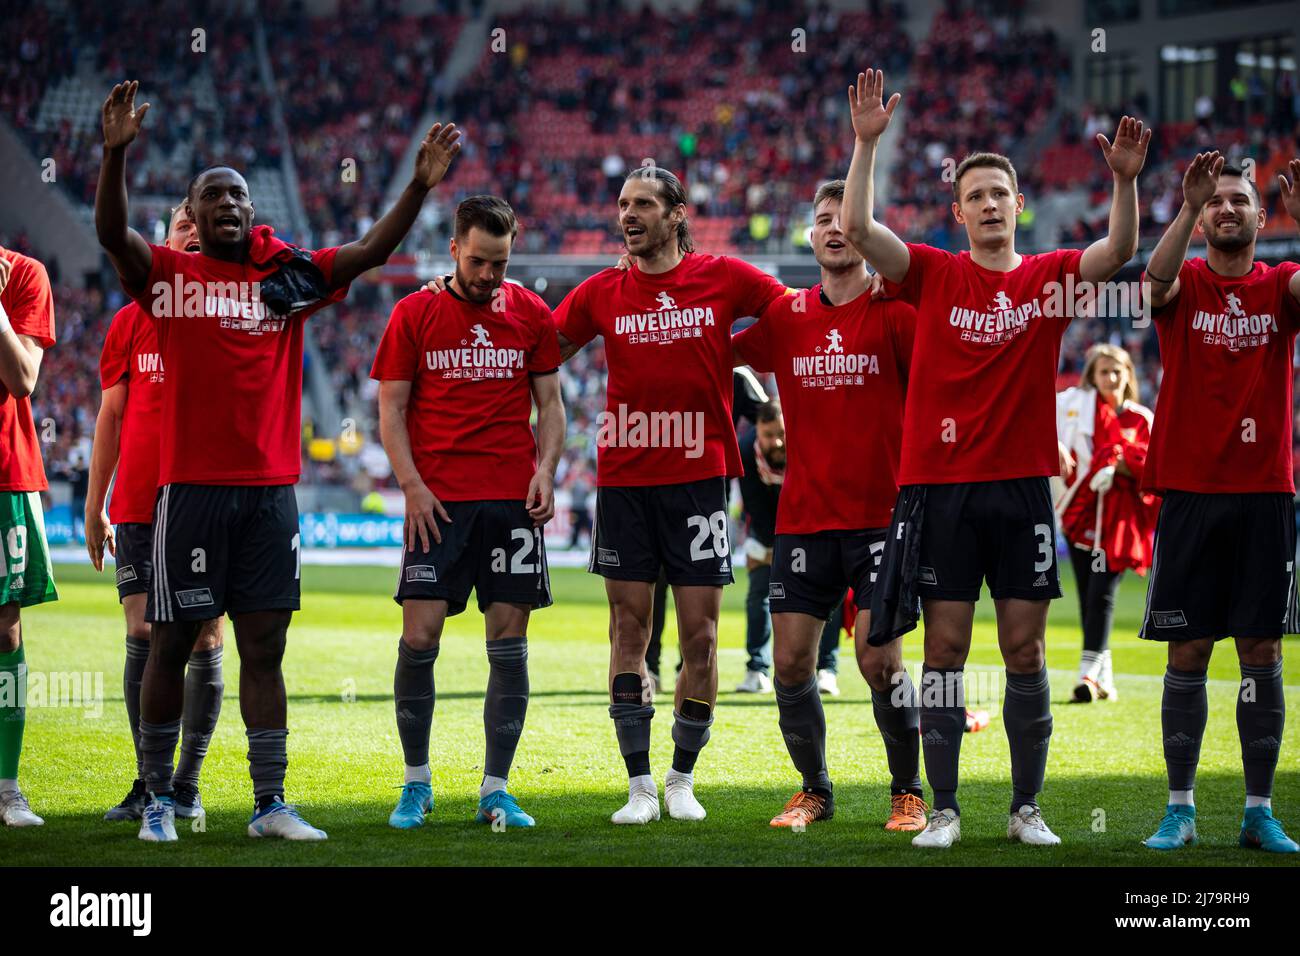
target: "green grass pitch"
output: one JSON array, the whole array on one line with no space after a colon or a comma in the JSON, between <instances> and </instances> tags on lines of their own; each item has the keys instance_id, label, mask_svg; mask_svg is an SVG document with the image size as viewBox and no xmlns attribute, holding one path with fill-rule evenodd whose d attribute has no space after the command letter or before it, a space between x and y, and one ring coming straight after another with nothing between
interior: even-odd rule
<instances>
[{"instance_id":1,"label":"green grass pitch","mask_svg":"<svg viewBox=\"0 0 1300 956\"><path fill-rule=\"evenodd\" d=\"M525 865L529 864L938 865L1229 865L1294 863L1236 847L1243 793L1234 713L1237 666L1231 645L1221 644L1210 669L1210 715L1197 786L1201 846L1169 854L1146 851L1139 842L1154 829L1167 796L1158 727L1163 648L1136 639L1145 581L1127 576L1117 610L1113 646L1121 700L1084 706L1066 704L1078 658L1077 605L1068 572L1066 597L1054 604L1047 641L1056 722L1043 805L1048 822L1064 841L1060 848L1038 849L1007 843L1008 751L996 705L990 730L965 737L962 755L963 842L948 853L914 851L909 835L885 833L888 776L866 689L845 643L840 667L843 696L826 702L830 769L836 784L837 816L800 834L767 826L798 784L779 734L774 701L729 693L743 673L744 575L726 591L719 657L721 694L712 738L696 769L697 792L709 815L703 823L662 822L645 827L615 828L607 817L624 802L626 781L606 707L607 615L601 581L577 569L554 572L555 607L534 614L531 629L531 705L510 788L539 822L536 830L499 832L473 822L482 757L482 695L487 673L480 617L473 609L449 623L435 674L438 691L431 754L436 805L423 829L398 833L385 825L402 779L390 688L401 613L390 597L395 571L377 568L303 568L303 610L294 618L285 665L290 724L288 794L310 822L330 832L328 843L307 845L251 839L244 833L252 802L238 702L238 656L228 635L225 708L202 776L207 828L201 833L179 820L180 842L162 847L138 842L135 824L108 824L100 816L128 789L134 768L120 691L124 630L111 578L80 566L59 566L60 602L23 613L28 662L32 672L102 672L105 699L100 717L72 707L30 707L21 781L45 828L0 831L0 859L8 865ZM1275 811L1295 836L1300 829L1300 750L1293 718L1288 727L1275 793ZM990 604L980 605L970 667L1001 673ZM663 695L655 722L653 764L660 783L671 756L671 697ZM1284 667L1291 714L1300 706L1300 663L1293 652ZM671 620L665 637L665 672L675 660L675 627ZM914 632L904 646L909 667L919 668L919 638Z\"/></svg>"}]
</instances>

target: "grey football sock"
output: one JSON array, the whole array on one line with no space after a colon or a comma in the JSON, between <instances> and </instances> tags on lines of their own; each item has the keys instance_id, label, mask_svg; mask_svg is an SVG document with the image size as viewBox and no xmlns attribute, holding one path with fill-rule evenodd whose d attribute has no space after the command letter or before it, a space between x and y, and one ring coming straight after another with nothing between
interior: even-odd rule
<instances>
[{"instance_id":1,"label":"grey football sock","mask_svg":"<svg viewBox=\"0 0 1300 956\"><path fill-rule=\"evenodd\" d=\"M648 775L650 771L649 756L651 736L651 723L655 711L653 706L642 703L642 687L640 674L632 673L615 674L611 691L610 717L614 722L621 755L624 759L629 778Z\"/></svg>"},{"instance_id":2,"label":"grey football sock","mask_svg":"<svg viewBox=\"0 0 1300 956\"><path fill-rule=\"evenodd\" d=\"M1022 805L1037 806L1037 794L1042 790L1053 723L1050 707L1050 688L1045 665L1038 673L1030 674L1005 673L1007 682L1003 708L1003 719L1009 743L1013 793L1010 812L1015 814Z\"/></svg>"},{"instance_id":3,"label":"grey football sock","mask_svg":"<svg viewBox=\"0 0 1300 956\"><path fill-rule=\"evenodd\" d=\"M197 787L201 768L218 721L223 699L224 685L222 668L223 648L216 647L205 651L193 651L189 659L185 682L185 691L180 754L172 783Z\"/></svg>"},{"instance_id":4,"label":"grey football sock","mask_svg":"<svg viewBox=\"0 0 1300 956\"><path fill-rule=\"evenodd\" d=\"M966 714L963 678L964 668L932 668L927 665L923 667L920 701L919 727L921 732L921 743L927 778L933 790L933 810L951 809L960 814L957 798L960 750L965 731Z\"/></svg>"},{"instance_id":5,"label":"grey football sock","mask_svg":"<svg viewBox=\"0 0 1300 956\"><path fill-rule=\"evenodd\" d=\"M137 778L143 779L142 760L140 744L140 700L142 680L149 653L150 641L137 639L127 635L126 640L126 651L123 678L123 690L126 710L131 732L136 759Z\"/></svg>"},{"instance_id":6,"label":"grey football sock","mask_svg":"<svg viewBox=\"0 0 1300 956\"><path fill-rule=\"evenodd\" d=\"M1165 676L1161 713L1164 752L1170 791L1191 791L1194 785L1200 750L1208 713L1206 687L1207 671L1190 672L1177 670L1168 665Z\"/></svg>"},{"instance_id":7,"label":"grey football sock","mask_svg":"<svg viewBox=\"0 0 1300 956\"><path fill-rule=\"evenodd\" d=\"M1271 797L1275 772L1278 761L1285 720L1285 700L1283 690L1282 664L1280 660L1272 665L1260 666L1241 665L1242 683L1238 695L1236 712L1247 796Z\"/></svg>"},{"instance_id":8,"label":"grey football sock","mask_svg":"<svg viewBox=\"0 0 1300 956\"><path fill-rule=\"evenodd\" d=\"M486 742L485 775L504 779L508 776L522 731L529 701L528 648L526 637L510 637L485 643L490 668L484 704L484 722Z\"/></svg>"},{"instance_id":9,"label":"grey football sock","mask_svg":"<svg viewBox=\"0 0 1300 956\"><path fill-rule=\"evenodd\" d=\"M891 775L891 793L911 792L921 796L922 790L919 772L920 744L919 728L920 714L914 685L904 669L901 682L887 692L871 691L874 718L882 738Z\"/></svg>"},{"instance_id":10,"label":"grey football sock","mask_svg":"<svg viewBox=\"0 0 1300 956\"><path fill-rule=\"evenodd\" d=\"M274 798L284 799L284 781L287 769L287 729L250 729L245 730L248 741L248 757L255 798L259 806Z\"/></svg>"},{"instance_id":11,"label":"grey football sock","mask_svg":"<svg viewBox=\"0 0 1300 956\"><path fill-rule=\"evenodd\" d=\"M141 776L149 792L162 796L170 796L172 792L173 764L175 753L181 730L181 721L177 720L166 724L154 724L141 720L139 724L141 763Z\"/></svg>"},{"instance_id":12,"label":"grey football sock","mask_svg":"<svg viewBox=\"0 0 1300 956\"><path fill-rule=\"evenodd\" d=\"M797 770L801 773L804 787L830 793L833 787L826 767L826 721L815 674L806 683L792 687L775 680L774 685L779 717L779 725L788 751Z\"/></svg>"},{"instance_id":13,"label":"grey football sock","mask_svg":"<svg viewBox=\"0 0 1300 956\"><path fill-rule=\"evenodd\" d=\"M441 645L436 644L428 650L417 651L400 639L394 678L394 694L397 725L406 765L412 767L420 767L427 764L432 719L435 703L434 665Z\"/></svg>"}]
</instances>

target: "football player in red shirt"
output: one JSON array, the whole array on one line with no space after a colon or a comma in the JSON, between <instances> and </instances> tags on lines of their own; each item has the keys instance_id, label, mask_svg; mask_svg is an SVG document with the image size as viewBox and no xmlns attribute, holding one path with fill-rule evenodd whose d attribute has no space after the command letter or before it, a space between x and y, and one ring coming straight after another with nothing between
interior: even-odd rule
<instances>
[{"instance_id":1,"label":"football player in red shirt","mask_svg":"<svg viewBox=\"0 0 1300 956\"><path fill-rule=\"evenodd\" d=\"M962 681L981 584L986 579L995 604L1007 682L1003 714L1010 745L1013 789L1007 836L1037 846L1059 844L1038 808L1052 724L1043 642L1050 600L1061 594L1055 555L1055 523L1048 478L1059 470L1055 423L1055 382L1060 346L1080 284L1108 281L1132 257L1138 242L1137 176L1144 163L1150 135L1138 121L1124 117L1113 145L1099 134L1097 139L1115 181L1109 235L1087 248L1021 256L1015 249L1015 225L1024 205L1010 160L992 153L967 156L954 170L952 214L966 229L971 250L955 255L921 244L905 243L873 217L873 170L876 146L900 97L883 104L884 75L868 71L848 91L856 142L841 221L850 240L918 313L914 358L907 394L898 503L873 605L871 641L892 641L915 625L916 597L923 602L925 621L921 727L927 777L934 790L934 808L925 830L912 840L917 847L949 847L961 837L957 797L959 753L966 722Z\"/></svg>"},{"instance_id":2,"label":"football player in red shirt","mask_svg":"<svg viewBox=\"0 0 1300 956\"><path fill-rule=\"evenodd\" d=\"M129 226L124 159L150 105L135 108L136 81L116 85L103 105L104 148L95 208L96 231L126 290L154 320L165 371L159 488L155 511L154 578L145 616L155 624L141 694L140 745L145 783L152 796L141 821L140 838L149 841L175 841L172 765L183 707L184 669L204 620L230 613L241 660L240 695L256 803L248 835L322 841L327 834L309 825L283 798L287 751L286 697L281 666L292 611L299 607L300 540L294 487L299 475L303 325L310 313L344 297L353 278L384 263L411 227L430 189L438 184L459 148L455 126L434 125L420 144L411 180L394 206L359 241L310 253L279 241L266 226L253 226L254 208L243 176L229 167L211 167L196 175L186 194L199 232L200 253L180 253L148 243Z\"/></svg>"},{"instance_id":3,"label":"football player in red shirt","mask_svg":"<svg viewBox=\"0 0 1300 956\"><path fill-rule=\"evenodd\" d=\"M1234 637L1242 677L1236 712L1245 779L1245 808L1239 844L1282 853L1300 852L1271 812L1271 795L1284 726L1285 702L1281 662L1283 633L1296 633L1295 523L1292 433L1293 349L1300 322L1300 265L1286 261L1273 268L1255 260L1255 242L1267 216L1254 180L1214 152L1198 154L1188 165L1183 180L1184 203L1151 255L1145 275L1160 345L1163 375L1144 477L1144 489L1162 495L1142 638L1169 642L1160 720L1170 790L1165 816L1145 846L1172 850L1197 841L1193 787L1207 715L1207 668L1216 640ZM1293 160L1279 184L1288 213L1300 224L1300 160ZM1205 235L1206 258L1185 259L1193 232Z\"/></svg>"},{"instance_id":4,"label":"football player in red shirt","mask_svg":"<svg viewBox=\"0 0 1300 956\"><path fill-rule=\"evenodd\" d=\"M551 312L539 296L504 278L518 226L511 206L496 196L474 196L458 204L450 250L456 272L440 294L419 290L396 304L370 373L379 383L380 435L406 501L406 540L395 598L404 610L394 683L398 731L405 757L405 785L388 823L403 830L421 826L433 803L428 752L435 697L434 667L446 618L464 611L472 589L485 618L489 675L484 704L486 751L477 820L509 827L531 827L535 823L506 789L509 771L523 728L529 698L527 627L530 611L552 604L542 527L554 514L553 476L563 447L566 426L558 373L560 354ZM536 441L529 423L534 400L539 411Z\"/></svg>"},{"instance_id":5,"label":"football player in red shirt","mask_svg":"<svg viewBox=\"0 0 1300 956\"><path fill-rule=\"evenodd\" d=\"M598 430L597 512L589 570L604 577L610 606L610 711L629 778L629 802L610 818L617 824L645 824L661 817L657 786L649 770L650 730L654 710L645 666L655 583L664 567L678 611L680 645L684 664L675 689L673 765L665 780L665 805L674 819L701 820L706 813L693 794L694 763L709 737L717 691L716 648L722 586L733 582L726 497L728 478L742 472L731 412L733 398L731 328L735 319L758 314L786 291L782 283L739 259L696 253L688 229L685 190L676 175L660 167L644 166L629 173L619 195L619 222L632 268L609 268L583 281L556 309L562 354L567 358L598 335L603 336L608 364L608 397Z\"/></svg>"},{"instance_id":6,"label":"football player in red shirt","mask_svg":"<svg viewBox=\"0 0 1300 956\"><path fill-rule=\"evenodd\" d=\"M136 756L137 777L126 797L104 815L106 820L141 820L148 797L140 767L139 726L141 680L149 652L150 625L145 621L146 597L152 585L153 510L158 486L160 421L164 373L152 320L132 301L114 315L102 350L100 364L102 395L90 465L85 514L86 544L94 568L102 572L105 548L115 559L117 588L127 627L123 687L126 709ZM222 618L204 621L186 667L185 710L182 720L181 759L172 778L177 817L194 818L203 813L198 784L200 770L219 717L224 689L222 673L223 635ZM166 245L174 251L199 252L198 230L184 200L172 212ZM110 511L104 511L110 482L114 484Z\"/></svg>"},{"instance_id":7,"label":"football player in red shirt","mask_svg":"<svg viewBox=\"0 0 1300 956\"><path fill-rule=\"evenodd\" d=\"M774 302L759 321L734 337L735 357L762 372L775 372L784 410L788 456L778 507L769 596L774 632L775 687L782 735L804 785L770 823L776 827L800 826L833 817L834 799L826 759L826 724L814 669L824 624L851 586L860 609L854 626L859 668L871 688L874 715L884 741L891 774L891 811L887 830L919 830L927 824L919 774L919 716L912 684L902 663L900 641L870 646L870 601L898 488L896 476L902 438L904 399L917 316L911 305L872 298L871 279L861 255L849 244L839 224L845 181L823 183L815 196L811 246L822 272L820 285Z\"/></svg>"},{"instance_id":8,"label":"football player in red shirt","mask_svg":"<svg viewBox=\"0 0 1300 956\"><path fill-rule=\"evenodd\" d=\"M25 721L26 662L21 622L21 608L57 600L45 532L40 493L48 488L29 398L36 387L44 350L54 345L55 336L52 294L46 269L39 261L0 246L0 685L8 689L0 697L0 821L11 827L41 826L44 820L32 812L17 780Z\"/></svg>"}]
</instances>

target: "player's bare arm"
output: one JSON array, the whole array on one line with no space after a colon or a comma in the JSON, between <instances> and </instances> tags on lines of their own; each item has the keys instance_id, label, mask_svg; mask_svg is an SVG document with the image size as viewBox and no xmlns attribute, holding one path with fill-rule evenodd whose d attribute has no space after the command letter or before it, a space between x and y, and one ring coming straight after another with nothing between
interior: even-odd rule
<instances>
[{"instance_id":1,"label":"player's bare arm","mask_svg":"<svg viewBox=\"0 0 1300 956\"><path fill-rule=\"evenodd\" d=\"M422 549L429 550L431 541L440 544L442 538L434 515L451 524L451 519L441 503L423 481L414 462L407 423L407 413L412 385L411 381L387 380L380 383L379 398L380 427L381 441L391 464L394 476L406 499L404 538L408 550L414 551L418 540Z\"/></svg>"},{"instance_id":2,"label":"player's bare arm","mask_svg":"<svg viewBox=\"0 0 1300 956\"><path fill-rule=\"evenodd\" d=\"M1284 174L1279 174L1279 188L1285 208L1296 224L1300 227L1300 159L1292 159L1288 164L1290 179ZM1293 299L1300 303L1300 271L1292 276L1288 287Z\"/></svg>"},{"instance_id":3,"label":"player's bare arm","mask_svg":"<svg viewBox=\"0 0 1300 956\"><path fill-rule=\"evenodd\" d=\"M85 534L87 550L93 565L97 571L102 571L105 547L110 555L117 556L112 527L105 506L109 485L119 460L121 430L128 392L128 385L122 381L103 391L100 409L97 416L89 470L85 509Z\"/></svg>"},{"instance_id":4,"label":"player's bare arm","mask_svg":"<svg viewBox=\"0 0 1300 956\"><path fill-rule=\"evenodd\" d=\"M533 398L538 410L537 428L538 460L537 468L530 482L525 503L536 527L541 527L554 516L554 476L563 447L566 431L566 419L558 373L531 376L530 384Z\"/></svg>"},{"instance_id":5,"label":"player's bare arm","mask_svg":"<svg viewBox=\"0 0 1300 956\"><path fill-rule=\"evenodd\" d=\"M1080 277L1090 282L1106 281L1115 275L1136 253L1138 242L1138 204L1136 184L1137 177L1145 163L1151 132L1141 121L1125 115L1120 121L1113 144L1100 132L1096 138L1108 166L1112 172L1114 189L1110 213L1108 235L1089 246L1085 251L1080 262Z\"/></svg>"},{"instance_id":6,"label":"player's bare arm","mask_svg":"<svg viewBox=\"0 0 1300 956\"><path fill-rule=\"evenodd\" d=\"M1215 193L1225 158L1216 151L1197 154L1188 165L1183 178L1184 203L1158 242L1147 264L1146 278L1150 288L1150 305L1154 308L1161 308L1177 296L1180 286L1178 277L1187 253L1196 222L1204 206Z\"/></svg>"},{"instance_id":7,"label":"player's bare arm","mask_svg":"<svg viewBox=\"0 0 1300 956\"><path fill-rule=\"evenodd\" d=\"M102 106L103 156L95 200L95 223L98 240L128 288L139 289L147 281L152 265L152 254L148 243L133 229L129 227L128 202L125 173L126 148L137 137L150 104L146 103L137 108L135 104L138 80L116 84Z\"/></svg>"},{"instance_id":8,"label":"player's bare arm","mask_svg":"<svg viewBox=\"0 0 1300 956\"><path fill-rule=\"evenodd\" d=\"M0 305L0 383L8 393L19 399L29 397L35 388L44 349L34 337L15 333L9 319ZM0 292L7 288L11 275L11 262L6 259L0 259Z\"/></svg>"},{"instance_id":9,"label":"player's bare arm","mask_svg":"<svg viewBox=\"0 0 1300 956\"><path fill-rule=\"evenodd\" d=\"M461 131L452 124L435 123L426 134L417 153L412 178L395 204L372 227L362 238L339 248L334 261L332 280L335 287L342 287L368 270L384 264L412 227L429 192L441 182L460 147Z\"/></svg>"},{"instance_id":10,"label":"player's bare arm","mask_svg":"<svg viewBox=\"0 0 1300 956\"><path fill-rule=\"evenodd\" d=\"M562 362L566 362L580 351L582 347L570 341L562 332L558 334L558 340Z\"/></svg>"},{"instance_id":11,"label":"player's bare arm","mask_svg":"<svg viewBox=\"0 0 1300 956\"><path fill-rule=\"evenodd\" d=\"M848 239L877 273L894 282L901 282L906 276L910 263L910 254L904 242L887 227L874 219L874 170L876 150L880 137L888 126L902 94L894 93L886 105L883 101L884 79L880 69L859 74L856 83L848 89L850 111L855 135L855 143L841 210L841 224Z\"/></svg>"}]
</instances>

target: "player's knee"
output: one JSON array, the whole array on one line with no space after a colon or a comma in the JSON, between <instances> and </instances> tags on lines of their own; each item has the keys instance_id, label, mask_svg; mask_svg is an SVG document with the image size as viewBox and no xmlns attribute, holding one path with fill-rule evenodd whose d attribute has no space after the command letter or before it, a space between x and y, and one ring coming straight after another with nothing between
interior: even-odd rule
<instances>
[{"instance_id":1,"label":"player's knee","mask_svg":"<svg viewBox=\"0 0 1300 956\"><path fill-rule=\"evenodd\" d=\"M793 652L789 650L783 650L774 654L773 661L774 672L778 682L787 687L792 687L805 684L812 678L813 674L815 661L811 655Z\"/></svg>"},{"instance_id":2,"label":"player's knee","mask_svg":"<svg viewBox=\"0 0 1300 956\"><path fill-rule=\"evenodd\" d=\"M1176 670L1194 672L1203 670L1207 667L1211 657L1213 648L1213 640L1204 640L1171 641L1169 645L1168 658L1168 664Z\"/></svg>"},{"instance_id":3,"label":"player's knee","mask_svg":"<svg viewBox=\"0 0 1300 956\"><path fill-rule=\"evenodd\" d=\"M1045 652L1043 642L1035 640L1026 640L1005 649L1003 655L1006 668L1014 673L1035 673L1042 669L1045 663Z\"/></svg>"},{"instance_id":4,"label":"player's knee","mask_svg":"<svg viewBox=\"0 0 1300 956\"><path fill-rule=\"evenodd\" d=\"M414 650L419 651L427 651L439 646L442 628L439 624L418 622L404 626L401 640Z\"/></svg>"},{"instance_id":5,"label":"player's knee","mask_svg":"<svg viewBox=\"0 0 1300 956\"><path fill-rule=\"evenodd\" d=\"M1238 641L1238 652L1239 660L1242 665L1256 667L1266 667L1277 663L1281 658L1281 639L1244 639Z\"/></svg>"},{"instance_id":6,"label":"player's knee","mask_svg":"<svg viewBox=\"0 0 1300 956\"><path fill-rule=\"evenodd\" d=\"M682 658L686 665L695 668L710 668L716 659L716 630L710 625L693 628L679 635L679 645Z\"/></svg>"},{"instance_id":7,"label":"player's knee","mask_svg":"<svg viewBox=\"0 0 1300 956\"><path fill-rule=\"evenodd\" d=\"M901 670L901 663L892 659L892 655L883 652L877 648L865 646L858 655L859 670L871 689L880 692L888 692L894 685L894 675Z\"/></svg>"},{"instance_id":8,"label":"player's knee","mask_svg":"<svg viewBox=\"0 0 1300 956\"><path fill-rule=\"evenodd\" d=\"M203 623L193 649L200 652L208 651L224 646L224 637L221 618L216 618Z\"/></svg>"}]
</instances>

